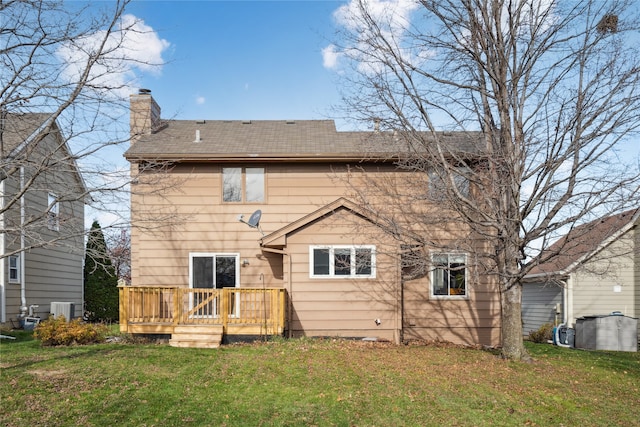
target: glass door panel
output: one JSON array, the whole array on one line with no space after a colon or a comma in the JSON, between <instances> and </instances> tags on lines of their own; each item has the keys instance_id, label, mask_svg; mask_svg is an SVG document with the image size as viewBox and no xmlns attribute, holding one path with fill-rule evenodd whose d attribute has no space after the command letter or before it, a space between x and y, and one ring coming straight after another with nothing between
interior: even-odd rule
<instances>
[{"instance_id":1,"label":"glass door panel","mask_svg":"<svg viewBox=\"0 0 640 427\"><path fill-rule=\"evenodd\" d=\"M221 294L223 288L234 288L238 286L239 278L239 254L193 254L191 258L191 286L193 290L190 300L190 308L193 316L202 317L217 317L221 312ZM229 309L228 316L237 316L238 301L239 295L234 292L230 292L228 305Z\"/></svg>"}]
</instances>

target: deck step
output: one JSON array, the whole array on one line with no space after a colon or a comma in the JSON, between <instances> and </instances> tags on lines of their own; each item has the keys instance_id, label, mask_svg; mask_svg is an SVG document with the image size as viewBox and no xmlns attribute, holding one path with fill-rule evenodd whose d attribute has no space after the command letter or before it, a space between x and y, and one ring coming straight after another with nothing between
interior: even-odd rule
<instances>
[{"instance_id":1,"label":"deck step","mask_svg":"<svg viewBox=\"0 0 640 427\"><path fill-rule=\"evenodd\" d=\"M222 342L223 334L223 329L221 325L181 325L175 327L168 344L174 347L191 348L218 348Z\"/></svg>"}]
</instances>

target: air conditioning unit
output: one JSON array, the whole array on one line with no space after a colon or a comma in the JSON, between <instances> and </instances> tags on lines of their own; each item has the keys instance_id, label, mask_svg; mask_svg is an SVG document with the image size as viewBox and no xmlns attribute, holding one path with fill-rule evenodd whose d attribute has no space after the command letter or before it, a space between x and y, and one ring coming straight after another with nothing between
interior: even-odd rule
<instances>
[{"instance_id":1,"label":"air conditioning unit","mask_svg":"<svg viewBox=\"0 0 640 427\"><path fill-rule=\"evenodd\" d=\"M50 314L55 318L61 315L63 315L67 321L69 321L74 318L74 303L70 302L51 302Z\"/></svg>"}]
</instances>

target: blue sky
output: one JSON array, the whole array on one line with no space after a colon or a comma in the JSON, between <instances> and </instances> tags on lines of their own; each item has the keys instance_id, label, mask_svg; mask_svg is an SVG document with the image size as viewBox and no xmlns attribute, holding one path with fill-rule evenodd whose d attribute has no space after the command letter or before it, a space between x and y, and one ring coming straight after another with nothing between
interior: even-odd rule
<instances>
[{"instance_id":1,"label":"blue sky","mask_svg":"<svg viewBox=\"0 0 640 427\"><path fill-rule=\"evenodd\" d=\"M122 74L134 78L134 88L149 88L162 109L163 119L247 120L274 119L318 119L335 118L339 130L350 130L349 124L336 118L337 113L332 107L340 104L339 81L341 77L340 54L331 48L337 30L350 26L345 17L353 5L350 0L332 0L180 1L134 0L129 6L124 21L138 20L140 32L132 34L125 47L135 60L163 63L155 69L134 64ZM387 15L391 6L397 19L408 19L417 6L414 0L370 0L368 4L373 15ZM114 167L126 170L128 165L120 152L113 155ZM625 148L631 158L637 158L637 146ZM122 125L128 129L128 111Z\"/></svg>"},{"instance_id":2,"label":"blue sky","mask_svg":"<svg viewBox=\"0 0 640 427\"><path fill-rule=\"evenodd\" d=\"M165 43L161 58L166 62L159 73L146 73L141 76L139 86L153 90L152 94L161 106L164 118L187 119L313 119L331 118L333 114L331 107L340 101L336 80L337 74L323 65L322 49L331 43L336 27L333 12L346 2L333 1L134 1L127 12L144 21Z\"/></svg>"}]
</instances>

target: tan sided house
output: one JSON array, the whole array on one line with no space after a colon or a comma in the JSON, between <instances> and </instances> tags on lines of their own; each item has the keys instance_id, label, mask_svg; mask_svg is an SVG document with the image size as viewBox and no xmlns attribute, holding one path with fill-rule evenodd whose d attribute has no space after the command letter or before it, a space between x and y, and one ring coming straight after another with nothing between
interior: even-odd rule
<instances>
[{"instance_id":1,"label":"tan sided house","mask_svg":"<svg viewBox=\"0 0 640 427\"><path fill-rule=\"evenodd\" d=\"M501 336L498 286L477 270L465 253L432 253L432 267L426 275L403 275L402 261L409 249L406 243L400 244L368 209L355 203L350 195L365 176L403 185L402 172L394 165L392 153L399 150L393 136L375 132L338 132L333 121L217 121L161 120L159 107L146 89L131 97L132 146L124 155L131 162L135 183L132 187L132 285L121 288L121 330L133 333L170 334L173 346L218 346L223 335L228 340L237 335L333 336L398 341L418 339L449 341L468 344L498 345ZM475 137L464 134L447 135L450 144L471 147ZM364 142L371 137L386 139L379 152L364 151Z\"/></svg>"},{"instance_id":2,"label":"tan sided house","mask_svg":"<svg viewBox=\"0 0 640 427\"><path fill-rule=\"evenodd\" d=\"M84 200L86 189L75 162L57 124L49 114L30 113L20 114L2 114L0 126L0 157L2 161L0 171L0 249L3 255L0 264L0 323L10 326L24 326L25 317L45 319L52 312L70 317L81 314L83 300L84 212Z\"/></svg>"}]
</instances>

